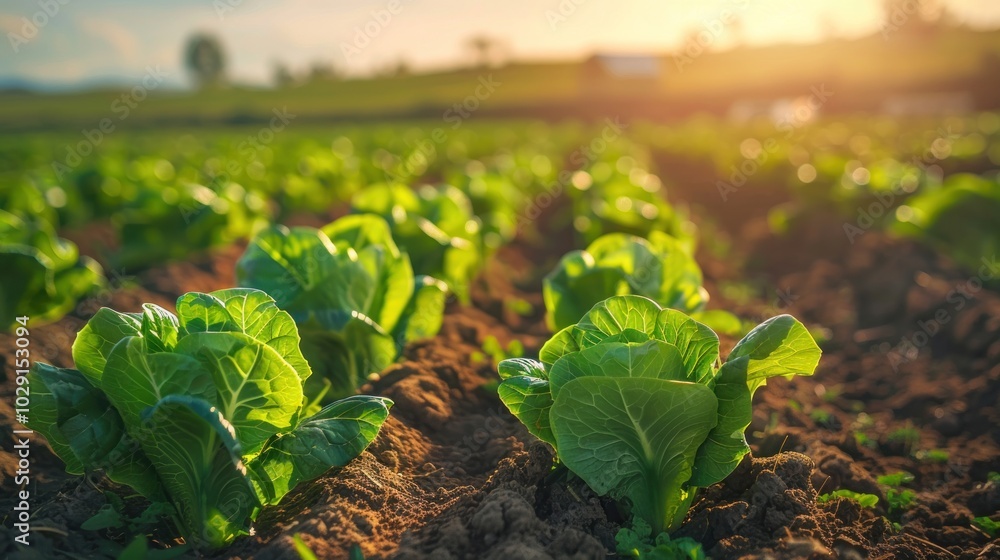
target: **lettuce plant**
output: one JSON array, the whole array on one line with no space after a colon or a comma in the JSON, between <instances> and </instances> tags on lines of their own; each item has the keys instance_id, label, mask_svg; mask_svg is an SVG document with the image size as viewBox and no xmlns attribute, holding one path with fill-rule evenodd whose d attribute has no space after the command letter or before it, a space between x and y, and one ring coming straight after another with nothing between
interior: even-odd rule
<instances>
[{"instance_id":1,"label":"lettuce plant","mask_svg":"<svg viewBox=\"0 0 1000 560\"><path fill-rule=\"evenodd\" d=\"M250 530L250 524L262 506L275 504L296 485L349 462L372 443L393 402L382 397L356 396L335 402L306 418L303 383L312 373L301 353L295 323L265 292L235 288L212 293L188 293L177 300L177 316L153 304L144 304L142 313L120 313L104 307L81 330L72 348L77 369L62 369L38 362L29 375L33 398L30 426L42 433L73 475L102 469L111 480L128 486L155 503L169 503L175 523L188 542L199 548L218 548Z\"/></svg>"},{"instance_id":2,"label":"lettuce plant","mask_svg":"<svg viewBox=\"0 0 1000 560\"><path fill-rule=\"evenodd\" d=\"M17 317L28 316L35 325L57 320L74 308L80 299L105 283L101 266L88 257L81 257L75 244L57 236L49 224L41 220L25 220L13 214L0 210L0 268L4 271L0 282L0 330L8 330L14 325Z\"/></svg>"},{"instance_id":3,"label":"lettuce plant","mask_svg":"<svg viewBox=\"0 0 1000 560\"><path fill-rule=\"evenodd\" d=\"M469 197L474 213L483 221L483 244L486 251L494 251L514 238L517 232L519 213L526 201L525 191L517 186L509 177L497 172L488 172L477 167L475 172L467 172L463 169L452 176L452 183L462 190Z\"/></svg>"},{"instance_id":4,"label":"lettuce plant","mask_svg":"<svg viewBox=\"0 0 1000 560\"><path fill-rule=\"evenodd\" d=\"M708 294L702 286L702 272L684 244L669 235L654 230L647 239L623 233L613 233L602 236L589 245L586 250L567 253L560 261L556 269L544 278L543 293L547 311L546 318L549 328L554 332L574 324L595 304L611 296L633 294L649 297L664 306L690 313L700 310L708 300Z\"/></svg>"},{"instance_id":5,"label":"lettuce plant","mask_svg":"<svg viewBox=\"0 0 1000 560\"><path fill-rule=\"evenodd\" d=\"M112 217L121 245L114 258L115 265L131 270L142 268L169 260L183 259L195 252L226 245L238 239L243 239L267 223L265 202L259 194L247 191L233 182L216 190L200 185L182 183L175 186L158 186L141 190L137 198Z\"/></svg>"},{"instance_id":6,"label":"lettuce plant","mask_svg":"<svg viewBox=\"0 0 1000 560\"><path fill-rule=\"evenodd\" d=\"M895 232L918 239L946 253L953 259L970 270L978 271L981 277L985 276L983 266L1000 251L1000 228L995 227L997 218L1000 213L1000 180L961 173L948 176L941 188L909 198L895 213L896 220L891 227ZM852 242L862 233L862 229L851 224L845 224L844 231ZM999 284L991 275L987 279L988 283Z\"/></svg>"},{"instance_id":7,"label":"lettuce plant","mask_svg":"<svg viewBox=\"0 0 1000 560\"><path fill-rule=\"evenodd\" d=\"M305 227L287 228L279 226L262 231L251 242L237 264L238 285L264 290L274 298L279 308L287 311L299 326L303 352L313 369L320 375L307 391L313 397L324 391L319 385L324 382L336 397L353 393L371 373L377 373L394 362L407 342L435 336L441 326L447 288L443 282L427 276L415 276L408 255L400 252L386 222L375 214L345 216L321 229Z\"/></svg>"},{"instance_id":8,"label":"lettuce plant","mask_svg":"<svg viewBox=\"0 0 1000 560\"><path fill-rule=\"evenodd\" d=\"M443 280L462 303L468 303L470 286L482 263L482 225L474 213L471 202L467 196L455 187L434 187L425 185L416 190L398 183L367 186L353 197L352 208L354 212L379 214L390 224L393 238L410 258L415 272Z\"/></svg>"},{"instance_id":9,"label":"lettuce plant","mask_svg":"<svg viewBox=\"0 0 1000 560\"><path fill-rule=\"evenodd\" d=\"M693 247L694 239L686 224L686 216L666 200L659 180L646 172L641 185L633 181L629 176L616 173L603 181L595 177L593 184L585 181L577 184L569 191L574 201L574 226L587 244L609 233L626 233L645 238L655 231L665 232Z\"/></svg>"},{"instance_id":10,"label":"lettuce plant","mask_svg":"<svg viewBox=\"0 0 1000 560\"><path fill-rule=\"evenodd\" d=\"M775 316L756 327L732 349L726 361L719 366L719 339L711 329L676 310L663 308L646 297L628 295L611 297L595 305L579 322L558 332L540 350L539 361L513 358L499 363L501 400L532 434L556 447L559 460L597 492L627 503L633 514L648 522L655 534L676 528L682 522L697 490L725 479L750 450L743 433L750 423L752 394L772 376L812 375L822 353L802 323L787 315Z\"/></svg>"}]
</instances>

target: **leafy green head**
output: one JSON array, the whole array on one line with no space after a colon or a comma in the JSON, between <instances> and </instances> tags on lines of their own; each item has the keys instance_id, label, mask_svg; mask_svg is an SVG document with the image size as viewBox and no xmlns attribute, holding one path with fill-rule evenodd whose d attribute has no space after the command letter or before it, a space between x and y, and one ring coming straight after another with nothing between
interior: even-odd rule
<instances>
[{"instance_id":1,"label":"leafy green head","mask_svg":"<svg viewBox=\"0 0 1000 560\"><path fill-rule=\"evenodd\" d=\"M78 300L104 283L103 273L100 266L89 257L81 257L75 244L59 237L46 221L25 219L0 209L0 267L4 272L0 285L0 330L6 330L14 326L17 317L28 316L35 325L57 320L73 309Z\"/></svg>"},{"instance_id":2,"label":"leafy green head","mask_svg":"<svg viewBox=\"0 0 1000 560\"><path fill-rule=\"evenodd\" d=\"M426 185L416 190L401 184L377 184L367 186L356 194L352 201L352 211L360 213L372 213L383 217L390 225L393 237L410 259L416 272L443 280L462 303L468 303L470 286L482 263L482 224L473 212L472 203L462 191L452 186L434 187Z\"/></svg>"},{"instance_id":3,"label":"leafy green head","mask_svg":"<svg viewBox=\"0 0 1000 560\"><path fill-rule=\"evenodd\" d=\"M720 367L719 337L708 327L675 310L662 308L655 301L639 296L629 295L610 297L594 306L579 322L556 333L540 350L539 360L507 359L497 366L503 380L498 390L501 400L532 434L554 446L561 461L597 492L628 503L634 515L642 518L658 533L680 525L697 490L725 479L750 450L743 433L751 421L752 394L772 376L812 375L822 353L804 326L789 315L775 316L755 328L735 346Z\"/></svg>"},{"instance_id":4,"label":"leafy green head","mask_svg":"<svg viewBox=\"0 0 1000 560\"><path fill-rule=\"evenodd\" d=\"M948 176L941 188L928 191L907 199L906 204L896 211L895 220L890 227L897 233L919 239L930 245L948 253L950 257L971 270L980 271L981 279L996 285L995 274L985 275L1000 249L1000 232L996 227L996 218L1000 210L1000 183L995 179L967 173L956 173ZM852 242L862 230L856 227L851 231L845 224L845 231Z\"/></svg>"},{"instance_id":5,"label":"leafy green head","mask_svg":"<svg viewBox=\"0 0 1000 560\"><path fill-rule=\"evenodd\" d=\"M248 192L234 182L223 188L214 189L207 186L180 182L167 186L154 183L139 189L136 198L127 202L124 208L118 209L113 220L121 246L112 259L115 266L132 270L162 263L167 260L182 259L196 251L222 246L246 237L267 223L266 205L258 192ZM163 193L167 189L174 194L168 198Z\"/></svg>"},{"instance_id":6,"label":"leafy green head","mask_svg":"<svg viewBox=\"0 0 1000 560\"><path fill-rule=\"evenodd\" d=\"M30 427L42 433L73 475L102 469L111 480L129 486L153 502L170 504L177 527L189 542L200 548L218 548L245 532L261 507L276 503L299 482L318 476L333 466L342 466L362 452L377 434L392 402L381 397L355 396L334 403L307 418L303 386L311 371L301 352L295 323L265 292L233 288L212 293L188 293L177 300L177 315L152 304L144 304L142 313L120 313L103 307L79 333L72 349L77 369L64 369L37 362L29 375L33 407Z\"/></svg>"},{"instance_id":7,"label":"leafy green head","mask_svg":"<svg viewBox=\"0 0 1000 560\"><path fill-rule=\"evenodd\" d=\"M597 303L609 297L630 294L646 296L664 306L690 313L700 310L708 300L708 295L702 286L702 273L685 244L662 232L652 231L647 239L623 233L613 233L602 236L589 245L586 250L570 252L561 259L558 267L544 278L543 293L547 310L546 318L549 328L554 332L572 325Z\"/></svg>"},{"instance_id":8,"label":"leafy green head","mask_svg":"<svg viewBox=\"0 0 1000 560\"><path fill-rule=\"evenodd\" d=\"M593 184L583 189L576 188L569 191L574 200L575 227L585 242L590 243L602 236L611 233L624 233L646 238L654 231L665 232L693 246L693 238L686 229L684 216L666 200L659 179L647 173L642 175L641 186L628 175L616 172L601 181L595 174Z\"/></svg>"},{"instance_id":9,"label":"leafy green head","mask_svg":"<svg viewBox=\"0 0 1000 560\"><path fill-rule=\"evenodd\" d=\"M321 384L332 385L333 396L351 395L371 373L377 373L394 362L407 342L435 336L441 325L447 289L443 282L426 276L415 276L408 255L398 249L387 223L375 214L345 216L323 228L276 226L261 232L253 239L237 264L237 279L240 285L265 291L274 298L279 308L289 313L301 330L304 355L319 375L308 391L312 397L322 393Z\"/></svg>"},{"instance_id":10,"label":"leafy green head","mask_svg":"<svg viewBox=\"0 0 1000 560\"><path fill-rule=\"evenodd\" d=\"M497 171L486 172L485 167L481 172L471 173L466 169L457 169L453 176L448 178L450 182L465 193L471 201L474 214L483 221L483 244L486 251L491 251L512 240L516 234L518 225L517 221L518 213L525 203L525 191L517 186L511 178Z\"/></svg>"}]
</instances>

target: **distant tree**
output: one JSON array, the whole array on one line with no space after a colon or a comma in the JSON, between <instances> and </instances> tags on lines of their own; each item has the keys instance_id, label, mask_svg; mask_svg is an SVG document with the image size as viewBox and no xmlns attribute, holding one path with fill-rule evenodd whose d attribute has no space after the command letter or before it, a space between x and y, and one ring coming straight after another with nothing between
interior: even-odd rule
<instances>
[{"instance_id":1,"label":"distant tree","mask_svg":"<svg viewBox=\"0 0 1000 560\"><path fill-rule=\"evenodd\" d=\"M273 70L273 80L275 87L282 88L292 85L295 81L294 76L286 64L282 62L275 62Z\"/></svg>"},{"instance_id":2,"label":"distant tree","mask_svg":"<svg viewBox=\"0 0 1000 560\"><path fill-rule=\"evenodd\" d=\"M485 68L499 62L503 56L504 52L503 46L501 42L491 37L484 35L475 35L466 40L465 44L477 66Z\"/></svg>"},{"instance_id":3,"label":"distant tree","mask_svg":"<svg viewBox=\"0 0 1000 560\"><path fill-rule=\"evenodd\" d=\"M220 41L214 36L206 33L198 33L189 38L186 47L184 57L185 66L192 75L198 87L202 88L220 85L224 82L225 67L226 61Z\"/></svg>"},{"instance_id":4,"label":"distant tree","mask_svg":"<svg viewBox=\"0 0 1000 560\"><path fill-rule=\"evenodd\" d=\"M404 59L400 58L392 69L392 77L401 77L410 75L411 71L409 63Z\"/></svg>"},{"instance_id":5,"label":"distant tree","mask_svg":"<svg viewBox=\"0 0 1000 560\"><path fill-rule=\"evenodd\" d=\"M309 81L333 81L339 79L340 75L334 66L331 63L318 61L313 63L310 68L308 77Z\"/></svg>"}]
</instances>

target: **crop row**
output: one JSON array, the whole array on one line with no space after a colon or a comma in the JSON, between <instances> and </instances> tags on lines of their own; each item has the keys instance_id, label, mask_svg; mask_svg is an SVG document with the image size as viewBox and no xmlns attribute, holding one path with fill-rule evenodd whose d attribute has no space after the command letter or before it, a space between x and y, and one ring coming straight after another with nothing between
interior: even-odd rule
<instances>
[{"instance_id":1,"label":"crop row","mask_svg":"<svg viewBox=\"0 0 1000 560\"><path fill-rule=\"evenodd\" d=\"M302 214L344 209L376 213L393 223L393 207L403 208L411 220L394 228L396 236L433 237L436 244L451 240L461 251L449 251L449 258L463 262L449 267L447 280L458 297L467 300L467 277L489 254L546 211L548 221L573 227L581 248L606 233L621 232L644 237L651 231L665 232L688 244L698 233L683 209L666 203L662 192L671 186L647 171L655 163L682 184L697 169L719 177L705 192L710 200L729 204L779 188L793 201L773 208L767 221L777 234L832 208L843 217L843 234L850 243L875 226L930 242L973 270L1000 245L990 226L1000 204L1000 178L978 171L995 166L1000 117L989 113L937 123L902 124L894 120L734 126L696 120L668 128L639 122L605 142L603 130L570 124L469 125L441 139L418 127L386 126L350 129L324 145L314 133L285 131L265 143L255 135L170 138L140 133L110 139L70 167L61 162L59 137L30 137L0 148L5 169L0 186L0 263L17 272L0 281L0 328L10 329L16 316L31 315L37 323L57 320L84 297L124 274L250 237L271 223L281 223ZM72 242L56 235L62 230L102 240L81 256ZM411 185L436 184L452 186L412 189ZM92 256L115 272L107 276Z\"/></svg>"},{"instance_id":2,"label":"crop row","mask_svg":"<svg viewBox=\"0 0 1000 560\"><path fill-rule=\"evenodd\" d=\"M463 166L448 165L456 156L423 157L418 173L406 167L414 152L395 156L377 143L398 147L398 141L371 135L372 166L351 176L358 184L311 184L298 192L249 189L232 181L212 187L181 182L174 164L157 159L148 170L161 183L143 184L132 198L60 206L68 211L84 210L84 222L108 216L118 229L124 266L143 266L246 236L251 238L236 267L237 287L208 294L190 292L178 299L175 313L147 303L140 314L101 309L78 334L72 349L76 370L37 364L31 374L34 424L74 475L99 470L147 498L158 515L170 518L192 548L215 549L246 533L262 508L274 504L295 487L355 458L374 440L393 403L386 398L354 394L364 381L396 361L407 343L437 335L449 294L468 305L472 283L487 259L562 195L569 222L586 248L566 254L543 283L547 322L553 334L535 359L513 358L499 363L499 397L532 434L554 447L559 461L598 493L616 499L633 525L619 536L623 554L643 554L695 546L670 540L668 533L682 522L698 490L725 479L749 451L745 436L754 392L773 376L812 375L821 353L806 327L787 314L748 329L725 310L704 310L709 298L694 254L698 236L682 210L667 203L662 181L648 170L650 155L631 143L577 159L569 134L559 142L494 153L469 141ZM55 234L54 224L72 218L29 211L43 200L48 209L52 191L26 186L16 190L3 234L3 255L18 273L4 279L4 318L30 315L55 321L101 280L100 269ZM921 236L948 244L952 217L973 195L994 201L998 183L986 177L959 176L960 183L927 189L907 204L921 220L904 220ZM265 224L304 208L327 208L350 197L350 213L320 228ZM114 174L100 176L99 192L119 196L130 191ZM745 335L722 362L717 331ZM338 140L323 156L345 164L346 144ZM440 177L439 186L419 183L414 177ZM298 158L298 180L309 177Z\"/></svg>"}]
</instances>

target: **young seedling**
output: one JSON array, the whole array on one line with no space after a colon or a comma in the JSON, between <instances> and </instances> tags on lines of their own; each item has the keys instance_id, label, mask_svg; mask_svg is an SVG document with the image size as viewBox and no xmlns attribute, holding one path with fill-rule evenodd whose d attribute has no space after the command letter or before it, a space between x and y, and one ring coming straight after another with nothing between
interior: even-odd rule
<instances>
[{"instance_id":1,"label":"young seedling","mask_svg":"<svg viewBox=\"0 0 1000 560\"><path fill-rule=\"evenodd\" d=\"M947 463L950 458L950 454L947 450L939 449L931 449L927 450L922 450L916 453L919 460L935 463Z\"/></svg>"},{"instance_id":2,"label":"young seedling","mask_svg":"<svg viewBox=\"0 0 1000 560\"><path fill-rule=\"evenodd\" d=\"M855 501L864 508L875 508L879 500L878 496L872 494L855 492L847 489L840 489L817 496L817 502L821 503L825 503L838 498L846 498Z\"/></svg>"},{"instance_id":3,"label":"young seedling","mask_svg":"<svg viewBox=\"0 0 1000 560\"><path fill-rule=\"evenodd\" d=\"M1000 522L992 519L986 516L980 516L982 517L977 517L972 520L973 525L981 530L992 538L994 538L1000 535Z\"/></svg>"},{"instance_id":4,"label":"young seedling","mask_svg":"<svg viewBox=\"0 0 1000 560\"><path fill-rule=\"evenodd\" d=\"M903 489L901 487L912 482L914 478L913 474L903 471L886 475L882 475L877 478L878 483L885 487L885 492L886 500L889 506L888 514L892 515L901 512L911 507L916 501L916 494L913 490Z\"/></svg>"},{"instance_id":5,"label":"young seedling","mask_svg":"<svg viewBox=\"0 0 1000 560\"><path fill-rule=\"evenodd\" d=\"M652 528L640 517L636 517L631 528L622 528L616 535L616 552L623 557L639 560L659 560L663 559L696 560L707 560L702 545L693 539L686 537L671 539L668 533L662 532L656 535L652 535Z\"/></svg>"}]
</instances>

